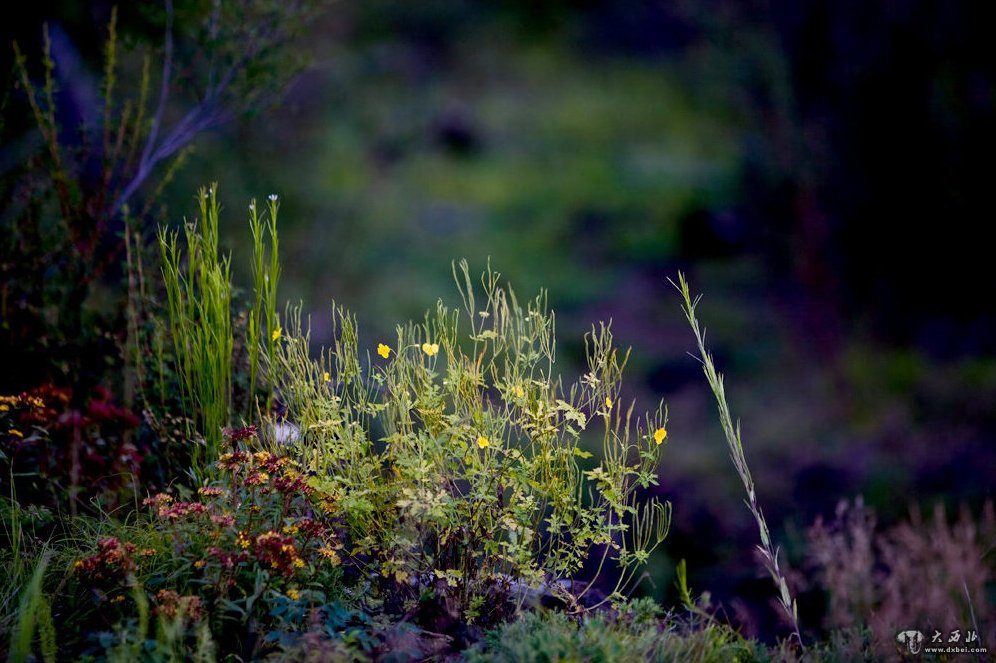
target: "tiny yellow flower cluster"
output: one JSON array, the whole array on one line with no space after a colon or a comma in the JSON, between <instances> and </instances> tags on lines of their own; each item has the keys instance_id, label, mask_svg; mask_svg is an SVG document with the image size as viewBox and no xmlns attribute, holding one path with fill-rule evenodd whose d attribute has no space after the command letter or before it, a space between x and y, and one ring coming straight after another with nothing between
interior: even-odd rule
<instances>
[{"instance_id":1,"label":"tiny yellow flower cluster","mask_svg":"<svg viewBox=\"0 0 996 663\"><path fill-rule=\"evenodd\" d=\"M275 341L279 340L282 336L282 331L281 327L277 326L271 333L271 341Z\"/></svg>"},{"instance_id":2,"label":"tiny yellow flower cluster","mask_svg":"<svg viewBox=\"0 0 996 663\"><path fill-rule=\"evenodd\" d=\"M330 546L325 546L318 549L318 553L330 563L334 566L337 566L342 562L338 554L334 548Z\"/></svg>"},{"instance_id":3,"label":"tiny yellow flower cluster","mask_svg":"<svg viewBox=\"0 0 996 663\"><path fill-rule=\"evenodd\" d=\"M436 342L431 344L427 342L422 344L421 348L424 353L430 357L435 356L439 350L439 346Z\"/></svg>"}]
</instances>

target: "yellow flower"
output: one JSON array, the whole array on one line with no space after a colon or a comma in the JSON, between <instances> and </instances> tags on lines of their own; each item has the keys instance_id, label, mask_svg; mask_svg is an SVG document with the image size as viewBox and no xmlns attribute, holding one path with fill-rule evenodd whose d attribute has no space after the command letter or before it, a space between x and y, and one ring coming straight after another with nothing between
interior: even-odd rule
<instances>
[{"instance_id":1,"label":"yellow flower","mask_svg":"<svg viewBox=\"0 0 996 663\"><path fill-rule=\"evenodd\" d=\"M486 448L491 444L488 438L484 436L478 436L477 443L478 447L482 449Z\"/></svg>"},{"instance_id":2,"label":"yellow flower","mask_svg":"<svg viewBox=\"0 0 996 663\"><path fill-rule=\"evenodd\" d=\"M667 438L668 433L664 427L661 427L656 429L653 435L654 440L657 445L661 445L663 441Z\"/></svg>"},{"instance_id":3,"label":"yellow flower","mask_svg":"<svg viewBox=\"0 0 996 663\"><path fill-rule=\"evenodd\" d=\"M280 339L282 335L282 329L278 326L271 332L271 340L276 341Z\"/></svg>"},{"instance_id":4,"label":"yellow flower","mask_svg":"<svg viewBox=\"0 0 996 663\"><path fill-rule=\"evenodd\" d=\"M326 383L331 381L330 373L328 371L324 371L326 372L323 372L323 379Z\"/></svg>"},{"instance_id":5,"label":"yellow flower","mask_svg":"<svg viewBox=\"0 0 996 663\"><path fill-rule=\"evenodd\" d=\"M15 436L19 438L23 438L24 436L22 432L16 429L12 428L8 430L9 434Z\"/></svg>"},{"instance_id":6,"label":"yellow flower","mask_svg":"<svg viewBox=\"0 0 996 663\"><path fill-rule=\"evenodd\" d=\"M605 405L607 409L611 409L613 405L613 403L612 399L607 397L605 400Z\"/></svg>"},{"instance_id":7,"label":"yellow flower","mask_svg":"<svg viewBox=\"0 0 996 663\"><path fill-rule=\"evenodd\" d=\"M431 357L437 354L439 349L439 345L435 343L431 344L427 342L421 346L423 352L427 355Z\"/></svg>"},{"instance_id":8,"label":"yellow flower","mask_svg":"<svg viewBox=\"0 0 996 663\"><path fill-rule=\"evenodd\" d=\"M330 546L325 546L318 549L318 553L330 563L334 566L338 566L341 562L341 560L335 549Z\"/></svg>"},{"instance_id":9,"label":"yellow flower","mask_svg":"<svg viewBox=\"0 0 996 663\"><path fill-rule=\"evenodd\" d=\"M200 560L195 561L194 566L195 568L199 569L203 568L206 564L205 560L202 559Z\"/></svg>"},{"instance_id":10,"label":"yellow flower","mask_svg":"<svg viewBox=\"0 0 996 663\"><path fill-rule=\"evenodd\" d=\"M525 395L525 391L523 387L521 386L515 386L514 388L514 392L515 396L519 398L523 398Z\"/></svg>"},{"instance_id":11,"label":"yellow flower","mask_svg":"<svg viewBox=\"0 0 996 663\"><path fill-rule=\"evenodd\" d=\"M379 343L377 349L377 354L381 356L382 358L386 359L390 356L391 349L389 346L383 343Z\"/></svg>"},{"instance_id":12,"label":"yellow flower","mask_svg":"<svg viewBox=\"0 0 996 663\"><path fill-rule=\"evenodd\" d=\"M286 594L291 600L298 601L300 598L300 592L295 589L288 589Z\"/></svg>"}]
</instances>

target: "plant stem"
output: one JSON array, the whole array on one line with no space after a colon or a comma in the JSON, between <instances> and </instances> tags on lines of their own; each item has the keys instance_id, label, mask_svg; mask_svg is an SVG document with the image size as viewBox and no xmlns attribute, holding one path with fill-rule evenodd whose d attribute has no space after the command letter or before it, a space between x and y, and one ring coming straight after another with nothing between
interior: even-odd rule
<instances>
[{"instance_id":1,"label":"plant stem","mask_svg":"<svg viewBox=\"0 0 996 663\"><path fill-rule=\"evenodd\" d=\"M702 296L692 297L684 274L679 271L677 284L669 280L682 296L684 312L695 336L704 373L716 399L720 422L724 432L734 466L747 493L747 505L757 524L761 543L757 548L762 558L765 567L778 589L780 604L793 629L793 634L802 647L796 602L789 589L785 576L780 567L778 557L779 549L772 544L769 530L760 505L757 500L755 487L743 448L739 421L734 424L725 394L722 374L716 371L712 356L705 348L705 332L701 329L694 311Z\"/></svg>"}]
</instances>

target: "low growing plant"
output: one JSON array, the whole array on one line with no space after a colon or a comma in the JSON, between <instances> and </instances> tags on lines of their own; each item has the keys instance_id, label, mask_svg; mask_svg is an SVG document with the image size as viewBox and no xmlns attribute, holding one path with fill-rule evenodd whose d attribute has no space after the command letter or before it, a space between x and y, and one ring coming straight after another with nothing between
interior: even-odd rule
<instances>
[{"instance_id":1,"label":"low growing plant","mask_svg":"<svg viewBox=\"0 0 996 663\"><path fill-rule=\"evenodd\" d=\"M621 605L618 610L604 612L591 616L580 623L557 611L529 612L517 620L492 631L483 643L467 653L466 660L473 663L504 662L583 661L613 663L641 663L645 661L675 662L696 661L751 661L768 660L754 643L743 638L728 626L715 623L681 619L671 614L663 615L661 609L648 598Z\"/></svg>"},{"instance_id":2,"label":"low growing plant","mask_svg":"<svg viewBox=\"0 0 996 663\"><path fill-rule=\"evenodd\" d=\"M628 354L617 351L609 325L600 325L585 336L588 370L578 382L566 386L555 373L555 323L543 293L523 306L490 267L482 279L483 297L478 300L465 261L454 271L464 310L451 310L440 301L421 324L399 325L392 343L381 342L362 356L355 317L334 306L335 342L314 361L298 311L288 314L286 336L276 347L267 368L299 434L288 447L314 474L309 484L332 496L339 505L350 544L347 563L362 570L388 605L412 614L433 613L437 624L493 623L539 592L557 597L574 613L608 600L620 601L668 530L671 504L639 499L639 489L657 484L657 462L667 433L665 406L638 419L621 397L621 379ZM592 591L608 560L620 571L605 600L593 600ZM601 438L602 458L584 465L592 455L582 442L585 434ZM594 577L579 585L568 582L580 573L594 550Z\"/></svg>"},{"instance_id":3,"label":"low growing plant","mask_svg":"<svg viewBox=\"0 0 996 663\"><path fill-rule=\"evenodd\" d=\"M864 655L869 650L886 659L897 654L896 633L908 628L931 634L940 630L946 635L957 629L964 635L966 646L987 646L996 640L996 629L993 625L992 593L996 576L992 543L996 538L996 515L991 501L987 501L979 518L975 518L964 508L957 521L951 524L943 508L938 505L929 519L914 510L909 521L902 522L884 531L876 525L875 513L859 498L853 503L841 501L831 522L819 518L807 533L807 547L817 583L827 595L826 630L839 639L841 652Z\"/></svg>"},{"instance_id":4,"label":"low growing plant","mask_svg":"<svg viewBox=\"0 0 996 663\"><path fill-rule=\"evenodd\" d=\"M82 603L89 603L108 625L121 625L142 601L151 601L152 613L160 619L157 646L169 649L209 642L214 650L246 657L258 652L271 626L282 624L274 605L295 605L304 609L335 595L340 585L342 544L339 536L338 507L334 499L309 486L298 465L289 458L237 448L222 455L216 465L218 479L199 487L189 499L160 492L144 500L151 513L146 521L115 536L101 535L90 553L73 563L73 581ZM143 640L147 635L137 622L119 632L109 631L102 646L111 649ZM235 443L251 439L256 431L250 427L228 432L227 439Z\"/></svg>"}]
</instances>

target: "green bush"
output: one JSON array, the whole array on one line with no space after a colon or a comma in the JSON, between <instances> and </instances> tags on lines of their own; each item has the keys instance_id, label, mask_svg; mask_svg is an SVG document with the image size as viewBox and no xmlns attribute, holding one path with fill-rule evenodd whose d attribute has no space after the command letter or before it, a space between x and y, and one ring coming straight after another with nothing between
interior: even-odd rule
<instances>
[{"instance_id":1,"label":"green bush","mask_svg":"<svg viewBox=\"0 0 996 663\"><path fill-rule=\"evenodd\" d=\"M451 310L441 303L419 323L400 325L391 344L380 342L374 352L361 353L355 319L339 307L333 310L337 338L317 362L310 357L309 336L295 310L287 316L287 331L267 367L299 433L289 446L315 475L311 484L332 495L341 506L353 560L367 569L384 599L409 611L430 598L433 611L446 613L455 621L494 623L538 591L554 595L575 612L595 583L571 585L562 581L578 574L594 548L599 572L610 558L620 573L608 599L618 600L667 533L671 505L653 499L642 504L636 490L657 484L657 463L666 432L665 407L638 419L620 397L621 379L627 356L615 348L610 326L601 324L585 337L589 370L577 383L567 386L553 371L556 347L554 318L542 294L523 306L490 268L484 275L482 299L476 297L466 262L453 271L463 300L463 312ZM600 436L603 456L585 469L582 463L591 456L582 443L583 434Z\"/></svg>"}]
</instances>

